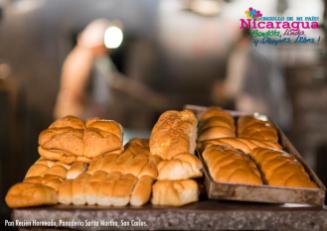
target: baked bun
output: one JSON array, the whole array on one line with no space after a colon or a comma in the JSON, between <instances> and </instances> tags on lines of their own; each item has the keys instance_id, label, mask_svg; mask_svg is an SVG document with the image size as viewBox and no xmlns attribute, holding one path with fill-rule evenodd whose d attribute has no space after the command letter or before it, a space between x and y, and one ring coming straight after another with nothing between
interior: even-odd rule
<instances>
[{"instance_id":1,"label":"baked bun","mask_svg":"<svg viewBox=\"0 0 327 231\"><path fill-rule=\"evenodd\" d=\"M123 174L131 174L137 177L139 177L147 175L153 178L157 178L158 174L157 166L161 159L161 158L155 155L151 155L147 145L145 145L144 140L134 139L128 143L125 150L122 154L106 154L91 161L88 171L91 175L95 172L100 170L104 171L108 173L115 172L119 172Z\"/></svg>"},{"instance_id":2,"label":"baked bun","mask_svg":"<svg viewBox=\"0 0 327 231\"><path fill-rule=\"evenodd\" d=\"M161 115L152 130L149 142L150 147L150 151L152 154L160 156L163 159L170 159L174 156L178 154L185 153L194 153L196 145L197 122L196 118L192 111L187 110L182 111L167 111L162 114Z\"/></svg>"},{"instance_id":3,"label":"baked bun","mask_svg":"<svg viewBox=\"0 0 327 231\"><path fill-rule=\"evenodd\" d=\"M226 146L241 150L246 153L250 153L251 151L252 150L258 147L280 150L283 148L277 143L269 141L260 141L255 139L243 138L220 138L222 139L217 139L209 140L202 142L198 144L198 148L201 150L205 149L205 148L213 145Z\"/></svg>"},{"instance_id":4,"label":"baked bun","mask_svg":"<svg viewBox=\"0 0 327 231\"><path fill-rule=\"evenodd\" d=\"M268 141L278 143L278 134L277 130L271 121L267 120L262 120L253 116L241 116L238 120L238 130L237 128L238 137L245 138L250 138L264 141Z\"/></svg>"},{"instance_id":5,"label":"baked bun","mask_svg":"<svg viewBox=\"0 0 327 231\"><path fill-rule=\"evenodd\" d=\"M66 178L67 168L68 170L70 166L63 163L57 161L53 161L47 160L41 158L41 159L38 160L30 167L25 176L25 178L39 176L44 177L42 176L49 175L53 175L58 176L62 178Z\"/></svg>"},{"instance_id":6,"label":"baked bun","mask_svg":"<svg viewBox=\"0 0 327 231\"><path fill-rule=\"evenodd\" d=\"M214 181L218 182L229 183L234 183L256 185L261 185L262 183L261 177L260 173L255 164L246 154L239 150L223 146L210 146L204 150L202 154L205 161L208 167L210 174Z\"/></svg>"},{"instance_id":7,"label":"baked bun","mask_svg":"<svg viewBox=\"0 0 327 231\"><path fill-rule=\"evenodd\" d=\"M25 176L25 178L36 177L41 177L49 175L57 176L62 178L65 179L65 178L70 179L76 178L78 176L82 173L86 171L87 167L87 163L81 162L74 162L70 164L66 164L59 161L52 161L41 158L38 160L30 167Z\"/></svg>"},{"instance_id":8,"label":"baked bun","mask_svg":"<svg viewBox=\"0 0 327 231\"><path fill-rule=\"evenodd\" d=\"M151 177L146 175L141 177L140 177L135 185L135 186L131 195L130 202L131 205L134 206L141 206L145 204L149 201L151 194L153 181L155 180Z\"/></svg>"},{"instance_id":9,"label":"baked bun","mask_svg":"<svg viewBox=\"0 0 327 231\"><path fill-rule=\"evenodd\" d=\"M166 180L160 180L155 182L152 188L152 192L153 194L151 202L155 205L166 206L180 206L197 201L199 196L199 189L197 183L193 180L190 179L186 180L178 180L174 181Z\"/></svg>"},{"instance_id":10,"label":"baked bun","mask_svg":"<svg viewBox=\"0 0 327 231\"><path fill-rule=\"evenodd\" d=\"M56 190L52 188L44 185L36 183L22 182L23 183L18 183L11 187L8 192L5 198L6 203L10 208L27 207L31 206L48 205L57 204L57 195Z\"/></svg>"},{"instance_id":11,"label":"baked bun","mask_svg":"<svg viewBox=\"0 0 327 231\"><path fill-rule=\"evenodd\" d=\"M152 182L152 178L147 176L141 177L139 181L135 176L128 174L122 174L118 172L107 173L99 170L92 175L85 173L73 180L66 180L60 188L58 194L58 199L60 203L64 204L85 205L83 204L106 206L117 206L115 207L126 206L133 198L133 205L138 206L146 203L149 199L151 191L150 192Z\"/></svg>"},{"instance_id":12,"label":"baked bun","mask_svg":"<svg viewBox=\"0 0 327 231\"><path fill-rule=\"evenodd\" d=\"M52 175L46 175L44 176L37 176L29 177L24 179L24 182L37 184L41 184L52 188L56 191L58 191L59 188L64 181L64 179L58 176Z\"/></svg>"},{"instance_id":13,"label":"baked bun","mask_svg":"<svg viewBox=\"0 0 327 231\"><path fill-rule=\"evenodd\" d=\"M173 157L173 158L169 160L165 160L161 161L158 165L158 173L159 171L158 179L161 180L177 180L203 176L201 171L202 167L202 163L201 162L195 155L187 153L183 153L185 154L179 154Z\"/></svg>"},{"instance_id":14,"label":"baked bun","mask_svg":"<svg viewBox=\"0 0 327 231\"><path fill-rule=\"evenodd\" d=\"M256 148L250 153L260 167L268 184L275 186L300 187L311 188L317 188L316 184L312 181L302 165L295 157L295 156L285 152L262 148Z\"/></svg>"},{"instance_id":15,"label":"baked bun","mask_svg":"<svg viewBox=\"0 0 327 231\"><path fill-rule=\"evenodd\" d=\"M234 120L231 114L219 108L213 107L214 108L209 108L207 111L202 114L200 118L199 129L199 134L198 141L203 141L213 139L228 137L235 137L235 129Z\"/></svg>"},{"instance_id":16,"label":"baked bun","mask_svg":"<svg viewBox=\"0 0 327 231\"><path fill-rule=\"evenodd\" d=\"M54 160L59 160L62 162L69 163L80 160L84 158L87 160L105 153L112 152L121 152L123 148L122 143L122 129L121 125L114 121L108 120L102 120L94 118L84 122L76 117L71 116L67 116L52 123L49 128L41 132L39 139L39 146L38 150L40 155L47 159Z\"/></svg>"}]
</instances>

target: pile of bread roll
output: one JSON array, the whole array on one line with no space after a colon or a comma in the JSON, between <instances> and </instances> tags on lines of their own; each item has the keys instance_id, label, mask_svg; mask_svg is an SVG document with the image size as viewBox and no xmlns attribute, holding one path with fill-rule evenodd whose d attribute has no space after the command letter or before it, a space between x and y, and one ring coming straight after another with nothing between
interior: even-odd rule
<instances>
[{"instance_id":1,"label":"pile of bread roll","mask_svg":"<svg viewBox=\"0 0 327 231\"><path fill-rule=\"evenodd\" d=\"M264 117L248 116L241 116L235 120L231 114L219 108L210 108L200 115L199 123L198 146L203 158L214 181L224 183L232 183L256 185L260 185L264 184L274 186L316 188L316 184L312 181L302 165L292 154L286 153L278 143L279 139L277 130L273 123Z\"/></svg>"},{"instance_id":2,"label":"pile of bread roll","mask_svg":"<svg viewBox=\"0 0 327 231\"><path fill-rule=\"evenodd\" d=\"M153 184L152 203L156 205L173 205L177 206L193 202L198 200L199 191L197 182L191 179L192 178L203 176L201 171L202 165L200 161L194 154L196 146L197 126L197 120L194 114L191 111L185 110L183 111L168 111L162 114L152 130L149 144L151 154L160 156L162 160L158 165L158 180Z\"/></svg>"},{"instance_id":3,"label":"pile of bread roll","mask_svg":"<svg viewBox=\"0 0 327 231\"><path fill-rule=\"evenodd\" d=\"M218 108L210 108L197 118L191 110L177 111L167 111L162 114L154 126L149 139L134 138L123 147L123 127L115 121L98 119L94 118L84 121L76 117L69 116L56 120L46 129L40 133L38 150L40 157L28 170L22 182L16 184L9 189L5 199L8 206L12 208L32 206L60 204L71 205L124 206L141 206L151 201L152 205L165 206L179 206L194 202L199 199L199 185L195 179L202 176L202 163L194 153L197 148L202 156L211 176L214 181L224 183L231 183L314 188L318 187L312 181L300 162L294 156L283 151L278 141L278 132L272 122L251 116L242 116L236 119L228 112Z\"/></svg>"},{"instance_id":4,"label":"pile of bread roll","mask_svg":"<svg viewBox=\"0 0 327 231\"><path fill-rule=\"evenodd\" d=\"M125 206L129 204L133 206L141 206L151 200L154 205L167 205L178 206L198 200L198 184L189 178L202 176L200 160L193 154L196 146L197 120L192 112L188 111L179 112L175 111L170 111L163 114L159 119L152 132L151 140L134 138L123 147L123 128L119 123L110 120L92 119L85 121L73 116L68 116L54 122L46 129L40 133L38 150L40 157L28 170L22 182L16 184L10 188L5 198L8 206L14 208L32 206L58 204L113 206Z\"/></svg>"}]
</instances>

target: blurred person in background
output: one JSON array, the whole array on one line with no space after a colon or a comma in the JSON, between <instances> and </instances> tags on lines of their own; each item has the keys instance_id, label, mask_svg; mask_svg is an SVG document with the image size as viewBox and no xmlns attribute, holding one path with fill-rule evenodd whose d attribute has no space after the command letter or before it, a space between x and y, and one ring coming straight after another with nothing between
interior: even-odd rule
<instances>
[{"instance_id":1,"label":"blurred person in background","mask_svg":"<svg viewBox=\"0 0 327 231\"><path fill-rule=\"evenodd\" d=\"M113 119L120 121L128 121L127 114L129 105L128 104L129 99L135 99L142 103L143 107L148 106L160 110L162 106L167 104L165 98L151 90L139 81L124 75L118 71L110 57L110 51L107 47L117 48L119 41L114 41L115 37L122 40L122 34L107 33L108 28L114 24L105 19L97 19L88 24L84 30L79 34L77 44L68 55L62 67L61 82L54 111L55 118L59 118L68 115L73 115L85 118L96 116ZM129 97L115 96L115 91L123 93ZM114 45L106 44L109 40Z\"/></svg>"},{"instance_id":2,"label":"blurred person in background","mask_svg":"<svg viewBox=\"0 0 327 231\"><path fill-rule=\"evenodd\" d=\"M275 49L266 47L268 45L259 45L260 49L253 47L249 30L244 30L239 40L233 46L227 59L227 64L226 77L224 81L216 83L213 89L213 99L216 103L224 105L227 102L233 102L235 109L239 111L251 113L257 112L267 115L285 130L288 130L290 125L291 112L284 79L281 72L281 68L278 64L276 51Z\"/></svg>"}]
</instances>

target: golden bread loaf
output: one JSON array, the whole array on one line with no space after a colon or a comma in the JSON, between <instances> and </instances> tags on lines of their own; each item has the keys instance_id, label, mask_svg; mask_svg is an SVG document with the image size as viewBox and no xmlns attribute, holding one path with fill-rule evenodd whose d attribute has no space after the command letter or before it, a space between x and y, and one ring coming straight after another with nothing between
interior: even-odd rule
<instances>
[{"instance_id":1,"label":"golden bread loaf","mask_svg":"<svg viewBox=\"0 0 327 231\"><path fill-rule=\"evenodd\" d=\"M29 177L24 179L24 182L37 184L41 184L52 188L56 191L58 191L59 188L64 181L64 180L62 177L53 175L46 175L44 176L37 176Z\"/></svg>"},{"instance_id":2,"label":"golden bread loaf","mask_svg":"<svg viewBox=\"0 0 327 231\"><path fill-rule=\"evenodd\" d=\"M222 139L217 139L209 140L202 142L198 143L198 148L201 150L205 149L205 148L213 145L226 146L232 147L238 149L239 149L246 153L250 153L251 151L252 150L258 147L280 150L282 149L281 145L277 143L269 141L260 141L255 139L245 138L220 138Z\"/></svg>"},{"instance_id":3,"label":"golden bread loaf","mask_svg":"<svg viewBox=\"0 0 327 231\"><path fill-rule=\"evenodd\" d=\"M198 141L202 141L227 137L235 137L235 127L234 120L231 114L219 108L213 107L212 107L202 114L200 118L199 129L199 134Z\"/></svg>"},{"instance_id":4,"label":"golden bread loaf","mask_svg":"<svg viewBox=\"0 0 327 231\"><path fill-rule=\"evenodd\" d=\"M157 166L161 159L160 157L155 155L150 155L149 148L146 144L146 140L140 139L132 139L126 146L125 151L121 154L106 154L95 159L91 161L88 171L91 175L95 172L100 170L104 171L108 173L115 172L119 172L123 174L131 174L137 177L147 175L157 179L158 173Z\"/></svg>"},{"instance_id":5,"label":"golden bread loaf","mask_svg":"<svg viewBox=\"0 0 327 231\"><path fill-rule=\"evenodd\" d=\"M159 163L157 167L158 167L158 173L159 171L158 179L161 180L177 180L203 176L201 171L202 167L202 163L201 162L195 155L187 153L183 153L185 154L179 154L174 156L172 159L168 160L164 160Z\"/></svg>"},{"instance_id":6,"label":"golden bread loaf","mask_svg":"<svg viewBox=\"0 0 327 231\"><path fill-rule=\"evenodd\" d=\"M255 160L260 167L266 180L269 185L277 186L298 187L316 188L317 186L311 180L309 176L300 162L296 159L294 155L290 155L290 154L283 151L280 151L262 148L255 148L250 154Z\"/></svg>"},{"instance_id":7,"label":"golden bread loaf","mask_svg":"<svg viewBox=\"0 0 327 231\"><path fill-rule=\"evenodd\" d=\"M76 161L85 161L105 153L113 152L120 153L123 149L122 142L123 134L123 130L120 124L112 120L90 119L85 122L73 116L67 116L52 123L49 128L41 132L39 139L39 145L38 150L40 155L47 159L54 160L60 160L61 162L70 163Z\"/></svg>"},{"instance_id":8,"label":"golden bread loaf","mask_svg":"<svg viewBox=\"0 0 327 231\"><path fill-rule=\"evenodd\" d=\"M204 150L202 154L204 159L207 164L210 174L214 181L218 182L229 183L235 183L255 185L261 185L262 181L260 173L255 164L246 154L239 150L224 146L209 146Z\"/></svg>"},{"instance_id":9,"label":"golden bread loaf","mask_svg":"<svg viewBox=\"0 0 327 231\"><path fill-rule=\"evenodd\" d=\"M241 116L238 120L238 124L237 131L238 137L245 138L250 138L264 141L268 141L278 143L278 134L277 130L271 121L267 120L261 120L258 118L253 117L255 116Z\"/></svg>"},{"instance_id":10,"label":"golden bread loaf","mask_svg":"<svg viewBox=\"0 0 327 231\"><path fill-rule=\"evenodd\" d=\"M174 156L178 154L185 153L192 153L193 155L196 146L197 120L195 116L192 111L187 110L182 111L167 111L162 114L161 115L152 130L149 142L150 147L150 151L152 154L160 156L163 159L170 159Z\"/></svg>"},{"instance_id":11,"label":"golden bread loaf","mask_svg":"<svg viewBox=\"0 0 327 231\"><path fill-rule=\"evenodd\" d=\"M57 195L56 190L43 184L26 182L21 182L23 183L18 183L11 187L6 195L5 200L7 204L10 208L26 207L33 206L46 205L57 204Z\"/></svg>"},{"instance_id":12,"label":"golden bread loaf","mask_svg":"<svg viewBox=\"0 0 327 231\"><path fill-rule=\"evenodd\" d=\"M116 207L125 206L129 203L134 206L140 206L144 204L149 200L151 193L151 187L154 179L148 176L143 176L139 179L130 174L122 174L118 172L107 173L103 171L97 171L92 175L85 173L73 180L66 180L59 189L58 194L58 199L60 203L64 204L85 205L116 206Z\"/></svg>"},{"instance_id":13,"label":"golden bread loaf","mask_svg":"<svg viewBox=\"0 0 327 231\"><path fill-rule=\"evenodd\" d=\"M148 202L151 196L152 186L154 180L152 177L145 175L141 177L140 177L135 185L135 186L131 195L130 202L131 205L134 206L141 206Z\"/></svg>"},{"instance_id":14,"label":"golden bread loaf","mask_svg":"<svg viewBox=\"0 0 327 231\"><path fill-rule=\"evenodd\" d=\"M180 206L197 201L199 196L199 189L197 184L194 180L189 179L185 180L160 180L156 181L152 187L152 201L151 199L152 204L162 206Z\"/></svg>"},{"instance_id":15,"label":"golden bread loaf","mask_svg":"<svg viewBox=\"0 0 327 231\"><path fill-rule=\"evenodd\" d=\"M42 177L48 175L52 175L57 176L63 178L71 179L75 178L82 173L86 171L87 167L87 163L81 162L74 162L70 164L66 164L59 161L46 160L46 159L41 158L38 160L30 167L25 176L25 178L34 177Z\"/></svg>"}]
</instances>

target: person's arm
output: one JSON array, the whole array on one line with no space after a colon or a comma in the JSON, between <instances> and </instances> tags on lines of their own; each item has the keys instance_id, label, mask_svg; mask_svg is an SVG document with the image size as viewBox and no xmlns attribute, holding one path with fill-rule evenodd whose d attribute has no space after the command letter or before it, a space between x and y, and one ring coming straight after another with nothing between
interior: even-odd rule
<instances>
[{"instance_id":1,"label":"person's arm","mask_svg":"<svg viewBox=\"0 0 327 231\"><path fill-rule=\"evenodd\" d=\"M93 57L92 53L89 49L77 46L71 52L66 59L63 65L61 76L61 82L54 113L55 118L64 117L62 116L70 115L81 116L84 109L83 100L84 96L84 92L86 84L89 78L92 67L93 61Z\"/></svg>"}]
</instances>

